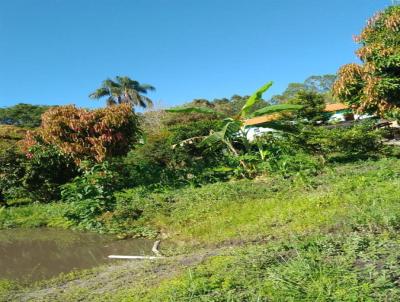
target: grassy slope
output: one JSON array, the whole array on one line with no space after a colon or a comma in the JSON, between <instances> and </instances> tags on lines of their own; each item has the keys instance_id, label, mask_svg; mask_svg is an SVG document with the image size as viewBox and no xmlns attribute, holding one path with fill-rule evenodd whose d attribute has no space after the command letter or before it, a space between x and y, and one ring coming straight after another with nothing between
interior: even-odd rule
<instances>
[{"instance_id":1,"label":"grassy slope","mask_svg":"<svg viewBox=\"0 0 400 302\"><path fill-rule=\"evenodd\" d=\"M397 233L400 228L400 161L392 159L374 162L363 162L341 166L307 181L262 180L210 185L199 189L186 189L166 194L154 194L147 196L150 200L167 199L170 203L161 207L157 214L150 212L143 223L157 226L163 234L189 251L199 253L200 246L216 251L202 263L191 265L175 265L165 268L175 273L159 278L159 270L149 270L147 275L108 291L108 295L93 287L85 287L85 283L63 283L63 291L59 291L55 285L51 300L75 301L78 295L86 300L117 301L367 301L398 301L400 297L400 266L397 261L400 256L400 237ZM11 285L7 283L0 292L5 296L13 292ZM111 278L122 278L127 272L116 270ZM0 216L0 225L5 223L9 210L5 210ZM24 211L28 209L13 209L15 217L22 216L15 211ZM57 215L53 215L53 221L57 221ZM45 209L52 206L40 206ZM34 292L34 288L25 289ZM89 274L89 279L96 276Z\"/></svg>"}]
</instances>

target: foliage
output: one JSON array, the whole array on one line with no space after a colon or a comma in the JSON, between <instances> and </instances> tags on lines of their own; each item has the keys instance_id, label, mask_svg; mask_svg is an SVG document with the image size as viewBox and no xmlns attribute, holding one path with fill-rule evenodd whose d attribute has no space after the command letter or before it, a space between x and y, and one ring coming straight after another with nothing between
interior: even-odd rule
<instances>
[{"instance_id":1,"label":"foliage","mask_svg":"<svg viewBox=\"0 0 400 302\"><path fill-rule=\"evenodd\" d=\"M295 98L298 93L302 91L313 92L323 95L326 103L333 103L335 102L330 93L331 89L336 78L336 75L327 74L325 75L314 75L309 77L302 83L289 83L285 91L280 95L273 95L270 101L273 104L287 103L291 100Z\"/></svg>"},{"instance_id":2,"label":"foliage","mask_svg":"<svg viewBox=\"0 0 400 302\"><path fill-rule=\"evenodd\" d=\"M292 104L302 105L303 107L295 113L299 119L304 119L310 122L315 122L324 120L323 112L325 107L325 100L323 95L313 91L301 90L303 91L299 91L295 97L288 102Z\"/></svg>"},{"instance_id":3,"label":"foliage","mask_svg":"<svg viewBox=\"0 0 400 302\"><path fill-rule=\"evenodd\" d=\"M108 211L112 210L115 204L115 200L113 197L113 193L118 187L118 178L116 174L110 170L109 164L106 162L104 163L95 165L84 172L82 176L78 176L72 181L62 186L61 200L69 204L65 212L64 217L72 222L79 227L85 229L100 229L101 224L97 219L98 216Z\"/></svg>"},{"instance_id":4,"label":"foliage","mask_svg":"<svg viewBox=\"0 0 400 302\"><path fill-rule=\"evenodd\" d=\"M358 111L371 113L378 112L382 114L386 112L400 107L400 80L399 76L400 70L400 5L389 7L371 18L362 32L355 40L362 46L357 50L357 55L363 64L351 64L345 65L338 71L338 78L333 87L334 94L341 100L355 107Z\"/></svg>"},{"instance_id":5,"label":"foliage","mask_svg":"<svg viewBox=\"0 0 400 302\"><path fill-rule=\"evenodd\" d=\"M191 108L192 112L190 113L184 111L188 109L178 112L172 108L168 111L175 112L171 114L167 112L163 122L167 126L171 126L189 123L202 120L219 120L221 116L238 116L249 98L249 96L245 96L233 95L229 100L228 98L216 99L210 101L203 99L196 99L191 102L187 103L182 106L184 108ZM265 107L269 105L264 99L259 99L249 110L250 114L257 110ZM208 110L209 114L196 113L192 111L199 109L197 108L204 109L203 113Z\"/></svg>"},{"instance_id":6,"label":"foliage","mask_svg":"<svg viewBox=\"0 0 400 302\"><path fill-rule=\"evenodd\" d=\"M27 158L23 163L24 174L22 178L22 187L31 195L33 200L38 201L57 201L60 197L60 186L68 182L79 174L78 168L71 157L59 151L56 147L49 145L43 145L37 144L30 148L26 156Z\"/></svg>"},{"instance_id":7,"label":"foliage","mask_svg":"<svg viewBox=\"0 0 400 302\"><path fill-rule=\"evenodd\" d=\"M263 93L265 93L273 84L273 82L268 82L259 89L252 95L250 96L244 105L239 113L240 118L241 117L245 117L249 116L251 110L257 102L259 102L262 98Z\"/></svg>"},{"instance_id":8,"label":"foliage","mask_svg":"<svg viewBox=\"0 0 400 302\"><path fill-rule=\"evenodd\" d=\"M304 82L304 86L306 91L311 91L322 94L330 92L331 89L336 79L336 75L332 74L326 74L324 75L313 75L307 78Z\"/></svg>"},{"instance_id":9,"label":"foliage","mask_svg":"<svg viewBox=\"0 0 400 302\"><path fill-rule=\"evenodd\" d=\"M21 103L10 107L0 108L0 124L11 125L22 127L27 127L31 128L40 126L41 120L41 115L47 110L52 107L48 106L38 105L33 105Z\"/></svg>"},{"instance_id":10,"label":"foliage","mask_svg":"<svg viewBox=\"0 0 400 302\"><path fill-rule=\"evenodd\" d=\"M156 229L175 241L185 241L187 247L197 243L209 244L232 240L251 240L255 238L273 236L277 238L286 238L294 234L308 234L333 227L345 230L387 230L398 228L399 205L398 200L400 167L397 159L383 159L378 161L361 161L356 163L336 165L317 176L309 175L306 183L301 175L290 180L274 177L250 181L246 180L211 184L198 188L189 187L156 192L146 189L130 189L114 195L115 201L108 203L107 210L94 208L97 216L93 215L90 208L85 210L89 217L85 224L80 224L78 228L88 228L106 232L121 232L133 235L153 234ZM59 225L66 226L77 226L80 213L70 212L76 218L65 220L65 210L77 209L86 204L83 198L80 206L74 207L74 203L80 201L75 193L71 203L63 203L39 204L7 208L0 211L0 227ZM97 199L97 188L92 196Z\"/></svg>"},{"instance_id":11,"label":"foliage","mask_svg":"<svg viewBox=\"0 0 400 302\"><path fill-rule=\"evenodd\" d=\"M0 153L0 205L7 205L10 199L26 198L28 194L25 189L21 189L22 185L22 179L25 173L25 171L23 167L23 163L25 159L22 153L18 152L15 147L11 147L4 150Z\"/></svg>"},{"instance_id":12,"label":"foliage","mask_svg":"<svg viewBox=\"0 0 400 302\"><path fill-rule=\"evenodd\" d=\"M281 301L394 301L400 299L400 291L396 281L400 272L396 259L400 254L397 234L393 233L389 236L381 234L351 232L343 234L325 234L317 236L299 237L287 241L235 249L213 257L171 279L163 281L155 288L145 290L145 295L131 293L126 301Z\"/></svg>"},{"instance_id":13,"label":"foliage","mask_svg":"<svg viewBox=\"0 0 400 302\"><path fill-rule=\"evenodd\" d=\"M202 120L175 126L166 127L150 132L146 133L146 142L129 153L124 162L128 173L127 179L130 179L130 186L143 185L152 185L158 183L171 186L179 186L190 183L200 183L206 180L202 176L205 170L219 164L223 159L221 149L206 150L195 143L189 143L190 139L194 137L201 137L207 135L211 129L219 126L220 122L211 120ZM182 141L189 141L185 144L181 144Z\"/></svg>"},{"instance_id":14,"label":"foliage","mask_svg":"<svg viewBox=\"0 0 400 302\"><path fill-rule=\"evenodd\" d=\"M338 127L334 128L316 127L307 127L303 128L295 140L310 152L327 157L334 155L349 158L358 158L378 155L382 147L382 130L374 129L374 123L366 121L347 128L342 128Z\"/></svg>"},{"instance_id":15,"label":"foliage","mask_svg":"<svg viewBox=\"0 0 400 302\"><path fill-rule=\"evenodd\" d=\"M202 147L208 146L213 148L219 144L225 146L227 151L233 156L238 158L240 164L245 171L249 172L249 169L244 160L240 158L240 154L235 148L235 141L239 140L243 142L245 146L249 145L245 136L239 132L244 128L244 119L249 117L251 110L256 104L262 100L262 95L272 86L273 82L268 82L256 91L253 95L249 97L239 113L235 116L230 118L225 118L222 122L222 128L218 131L211 130L208 136L203 137L199 146ZM297 105L270 105L251 113L253 115L272 114L277 112L297 110L303 106ZM188 109L187 107L182 107L166 110L169 112L186 112ZM191 143L196 139L201 139L201 137L196 137L185 141L183 143L189 142ZM197 110L197 107L193 107L188 110ZM207 111L202 111L202 113L215 113Z\"/></svg>"},{"instance_id":16,"label":"foliage","mask_svg":"<svg viewBox=\"0 0 400 302\"><path fill-rule=\"evenodd\" d=\"M13 300L26 294L46 293L38 299L68 301L71 296L87 300L114 301L224 301L228 298L233 301L271 300L282 301L290 299L294 301L326 300L339 301L398 300L399 248L400 207L398 201L400 168L398 159L384 159L335 166L332 170L312 178L308 185L294 181L290 182L272 178L213 184L198 188L186 188L167 192L153 193L143 190L129 190L119 193L117 199L119 220L127 230L142 228L157 228L167 240L163 241L162 252L168 251L166 244L171 241L177 242L174 252L190 251L194 253L165 259L140 268L137 276L132 266L128 267L129 272L119 266L105 269L105 280L111 289L110 293L104 293L104 282L99 282L97 270L71 282L56 283L52 280L45 283L18 290L4 284L4 292ZM0 212L0 225L5 221L19 223L28 222L31 216L53 213L58 203L6 209ZM138 280L134 282L120 282L126 278Z\"/></svg>"},{"instance_id":17,"label":"foliage","mask_svg":"<svg viewBox=\"0 0 400 302\"><path fill-rule=\"evenodd\" d=\"M26 128L16 127L18 126L4 125L0 125L0 153L12 147L18 147L18 142L22 139L23 139L26 133Z\"/></svg>"},{"instance_id":18,"label":"foliage","mask_svg":"<svg viewBox=\"0 0 400 302\"><path fill-rule=\"evenodd\" d=\"M14 148L9 149L0 156L0 191L6 204L18 204L35 201L46 202L57 200L60 196L60 186L69 181L78 174L77 167L71 158L59 152L55 147L51 146L36 145L31 148L26 156L19 152Z\"/></svg>"},{"instance_id":19,"label":"foliage","mask_svg":"<svg viewBox=\"0 0 400 302\"><path fill-rule=\"evenodd\" d=\"M299 110L303 108L303 105L297 104L276 104L278 105L273 105L262 108L252 113L249 117L254 117L261 116L278 113L281 112L295 111Z\"/></svg>"},{"instance_id":20,"label":"foliage","mask_svg":"<svg viewBox=\"0 0 400 302\"><path fill-rule=\"evenodd\" d=\"M45 204L39 203L33 203L17 207L0 208L0 229L13 228L38 228L43 227L66 228L72 227L71 222L67 220L63 217L65 211L66 205L54 202Z\"/></svg>"},{"instance_id":21,"label":"foliage","mask_svg":"<svg viewBox=\"0 0 400 302\"><path fill-rule=\"evenodd\" d=\"M316 175L321 172L323 166L323 162L318 158L304 152L298 152L295 154L283 154L279 156L272 156L268 159L267 166L267 171L274 172L280 174L286 178L294 176L308 177L312 175Z\"/></svg>"},{"instance_id":22,"label":"foliage","mask_svg":"<svg viewBox=\"0 0 400 302\"><path fill-rule=\"evenodd\" d=\"M151 99L145 96L149 91L153 91L156 89L154 87L148 84L142 84L137 81L133 80L126 76L117 76L115 80L109 79L105 80L100 88L88 96L93 99L99 99L107 96L107 102L106 100L108 106L113 105L126 103L132 106L139 106L145 108L152 105Z\"/></svg>"},{"instance_id":23,"label":"foliage","mask_svg":"<svg viewBox=\"0 0 400 302\"><path fill-rule=\"evenodd\" d=\"M43 142L57 147L64 153L68 154L74 158L76 162L86 159L93 160L100 162L111 156L125 155L139 138L140 132L138 118L132 111L128 104L122 104L101 109L89 110L83 109L79 109L74 106L62 106L50 109L42 117L43 121L41 126L36 132L29 132L25 140L25 150L36 144Z\"/></svg>"}]
</instances>

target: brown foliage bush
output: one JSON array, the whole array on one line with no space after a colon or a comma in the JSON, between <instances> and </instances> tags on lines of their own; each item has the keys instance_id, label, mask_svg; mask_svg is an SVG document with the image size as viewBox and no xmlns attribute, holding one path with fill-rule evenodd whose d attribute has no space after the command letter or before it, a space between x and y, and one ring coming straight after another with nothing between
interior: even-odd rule
<instances>
[{"instance_id":1,"label":"brown foliage bush","mask_svg":"<svg viewBox=\"0 0 400 302\"><path fill-rule=\"evenodd\" d=\"M136 115L128 104L121 104L104 108L92 110L77 108L73 105L57 107L51 109L44 113L42 117L42 124L38 130L33 132L28 132L24 141L24 148L27 152L30 147L40 142L58 147L63 153L68 154L73 157L75 161L79 162L86 159L93 160L100 162L111 156L125 155L130 149L133 144L138 141L140 135L140 131L138 119Z\"/></svg>"},{"instance_id":2,"label":"brown foliage bush","mask_svg":"<svg viewBox=\"0 0 400 302\"><path fill-rule=\"evenodd\" d=\"M361 112L367 112L383 114L400 108L400 5L388 7L385 11L380 12L370 19L367 25L359 36L354 40L362 46L355 52L363 64L349 64L344 66L339 70L337 80L333 87L333 94L342 101L352 105Z\"/></svg>"}]
</instances>

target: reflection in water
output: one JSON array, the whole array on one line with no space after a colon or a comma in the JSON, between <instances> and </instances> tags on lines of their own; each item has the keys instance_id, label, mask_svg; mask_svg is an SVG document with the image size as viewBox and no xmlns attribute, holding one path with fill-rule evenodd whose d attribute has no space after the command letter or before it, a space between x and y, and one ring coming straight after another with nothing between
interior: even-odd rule
<instances>
[{"instance_id":1,"label":"reflection in water","mask_svg":"<svg viewBox=\"0 0 400 302\"><path fill-rule=\"evenodd\" d=\"M151 255L152 241L142 239L116 240L112 237L90 233L80 233L63 230L40 229L28 230L18 229L16 230L4 230L0 231L0 279L40 280L55 276L63 272L69 272L75 269L91 268L104 263L111 263L107 256L112 254L131 255Z\"/></svg>"}]
</instances>

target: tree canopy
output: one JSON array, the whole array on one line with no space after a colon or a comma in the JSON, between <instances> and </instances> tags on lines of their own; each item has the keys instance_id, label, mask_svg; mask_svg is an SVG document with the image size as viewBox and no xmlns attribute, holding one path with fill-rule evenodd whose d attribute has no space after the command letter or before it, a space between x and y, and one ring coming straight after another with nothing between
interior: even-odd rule
<instances>
[{"instance_id":1,"label":"tree canopy","mask_svg":"<svg viewBox=\"0 0 400 302\"><path fill-rule=\"evenodd\" d=\"M176 112L173 114L168 114L168 112L164 118L165 125L173 125L198 121L203 120L218 120L219 116L215 113L223 114L227 116L234 116L240 113L243 107L246 103L250 96L233 95L232 97L228 98L217 98L213 100L201 99L195 99L190 102L183 104L182 107L193 108L203 108L212 110L213 114L202 114L202 112ZM252 107L249 112L252 113L256 111L269 105L269 103L264 99L260 98Z\"/></svg>"},{"instance_id":2,"label":"tree canopy","mask_svg":"<svg viewBox=\"0 0 400 302\"><path fill-rule=\"evenodd\" d=\"M297 97L298 92L303 91L309 91L318 93L324 95L325 103L330 103L334 102L334 101L330 93L332 87L335 81L336 76L331 74L327 74L323 75L313 75L309 77L302 83L289 83L285 91L281 94L272 96L270 102L274 104L281 103L286 103L293 99Z\"/></svg>"},{"instance_id":3,"label":"tree canopy","mask_svg":"<svg viewBox=\"0 0 400 302\"><path fill-rule=\"evenodd\" d=\"M400 106L400 5L392 6L372 17L360 35L356 37L356 40L361 46L356 53L362 63L360 64L348 64L341 67L338 73L338 78L334 85L333 90L335 96L356 108L361 112L378 113L382 114L394 110L399 110Z\"/></svg>"},{"instance_id":4,"label":"tree canopy","mask_svg":"<svg viewBox=\"0 0 400 302\"><path fill-rule=\"evenodd\" d=\"M133 107L135 106L139 106L144 108L153 106L152 100L145 95L150 91L154 91L156 89L152 85L146 84L142 84L137 81L130 78L126 76L117 76L114 80L108 79L103 82L101 87L89 95L90 98L95 99L99 99L107 96L107 105L112 105L125 103L129 104Z\"/></svg>"},{"instance_id":5,"label":"tree canopy","mask_svg":"<svg viewBox=\"0 0 400 302\"><path fill-rule=\"evenodd\" d=\"M42 143L56 147L64 153L70 155L78 162L84 159L94 160L100 162L110 156L117 156L126 154L132 146L139 138L140 133L138 119L131 109L130 104L123 104L94 110L80 109L72 105L58 107L48 110L43 116L43 121L41 126L36 132L28 132L24 142L25 148L28 152L34 146Z\"/></svg>"},{"instance_id":6,"label":"tree canopy","mask_svg":"<svg viewBox=\"0 0 400 302\"><path fill-rule=\"evenodd\" d=\"M41 115L52 106L37 105L33 105L29 104L20 103L11 107L0 108L0 124L11 125L23 127L38 127L41 122Z\"/></svg>"}]
</instances>

